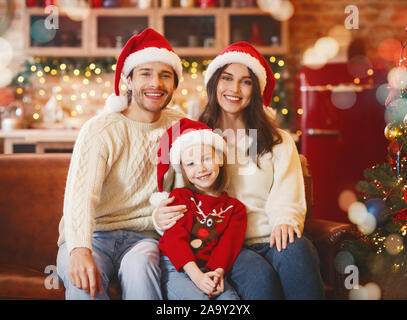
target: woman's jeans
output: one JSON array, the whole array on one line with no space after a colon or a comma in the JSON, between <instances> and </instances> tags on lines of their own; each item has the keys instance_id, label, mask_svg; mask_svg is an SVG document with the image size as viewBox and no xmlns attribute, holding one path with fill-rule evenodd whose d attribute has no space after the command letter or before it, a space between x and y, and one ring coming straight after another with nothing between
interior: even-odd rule
<instances>
[{"instance_id":1,"label":"woman's jeans","mask_svg":"<svg viewBox=\"0 0 407 320\"><path fill-rule=\"evenodd\" d=\"M96 299L110 299L107 293L110 281L118 278L121 285L123 299L133 299L158 300L162 299L160 282L161 272L159 265L160 259L160 254L157 240L145 235L136 232L123 230L116 230L112 231L97 231L93 233L92 246L93 247L92 256L100 273L103 292L102 294L97 293ZM69 278L68 271L69 254L67 250L65 242L59 249L57 259L57 271L59 276L62 280L66 289L66 299L73 300L79 300L90 299L90 295L83 290L73 286Z\"/></svg>"},{"instance_id":2,"label":"woman's jeans","mask_svg":"<svg viewBox=\"0 0 407 320\"><path fill-rule=\"evenodd\" d=\"M320 272L318 255L312 243L305 236L299 238L295 237L294 243L287 243L287 248L283 249L279 252L276 247L270 248L269 243L263 243L257 244L247 247L243 247L233 266L230 275L231 284L236 288L239 295L243 300L288 299L303 300L320 299L324 298L323 284Z\"/></svg>"},{"instance_id":3,"label":"woman's jeans","mask_svg":"<svg viewBox=\"0 0 407 320\"><path fill-rule=\"evenodd\" d=\"M185 272L178 272L167 256L161 256L162 283L163 295L169 300L209 300L208 296L197 287ZM212 299L221 300L239 300L239 297L231 285L224 278L224 292ZM205 269L200 269L204 272L205 272Z\"/></svg>"}]
</instances>

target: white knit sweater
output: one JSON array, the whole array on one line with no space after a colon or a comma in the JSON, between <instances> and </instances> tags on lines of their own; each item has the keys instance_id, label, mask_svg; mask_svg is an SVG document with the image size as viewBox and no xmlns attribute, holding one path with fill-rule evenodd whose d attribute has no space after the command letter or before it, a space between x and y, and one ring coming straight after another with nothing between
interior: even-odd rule
<instances>
[{"instance_id":1,"label":"white knit sweater","mask_svg":"<svg viewBox=\"0 0 407 320\"><path fill-rule=\"evenodd\" d=\"M64 201L63 216L60 222L58 246L66 241L68 252L77 247L86 247L92 250L92 235L93 231L125 229L132 230L157 237L152 223L151 216L153 209L149 202L149 198L152 193L157 191L156 168L158 143L162 135L172 124L186 115L168 107L162 111L160 119L152 123L137 122L128 118L120 113L104 113L94 117L86 122L81 129L76 140L68 173Z\"/></svg>"},{"instance_id":2,"label":"white knit sweater","mask_svg":"<svg viewBox=\"0 0 407 320\"><path fill-rule=\"evenodd\" d=\"M294 141L290 134L282 130L278 129L283 139L282 143L274 146L272 154L268 153L262 156L259 160L260 168L245 154L249 143L242 139L238 142L236 147L228 145L238 153L233 164L228 160L227 170L230 183L227 189L229 195L238 199L246 205L248 218L245 242L249 245L256 243L269 241L269 236L277 224L287 224L298 227L303 231L306 211L306 203L303 177L301 165L297 149Z\"/></svg>"}]
</instances>

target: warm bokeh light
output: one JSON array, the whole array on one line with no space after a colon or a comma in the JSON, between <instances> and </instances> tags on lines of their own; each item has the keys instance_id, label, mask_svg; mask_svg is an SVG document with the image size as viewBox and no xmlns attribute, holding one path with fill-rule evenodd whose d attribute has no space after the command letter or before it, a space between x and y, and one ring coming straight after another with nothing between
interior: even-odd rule
<instances>
[{"instance_id":1,"label":"warm bokeh light","mask_svg":"<svg viewBox=\"0 0 407 320\"><path fill-rule=\"evenodd\" d=\"M336 25L329 30L328 32L328 36L336 40L339 46L340 47L344 47L348 46L351 42L352 38L352 35L351 30L345 28L343 24L338 24L340 25Z\"/></svg>"},{"instance_id":2,"label":"warm bokeh light","mask_svg":"<svg viewBox=\"0 0 407 320\"><path fill-rule=\"evenodd\" d=\"M381 290L378 284L377 284L373 282L369 282L371 283L367 283L364 287L368 294L368 300L380 300L381 298Z\"/></svg>"},{"instance_id":3,"label":"warm bokeh light","mask_svg":"<svg viewBox=\"0 0 407 320\"><path fill-rule=\"evenodd\" d=\"M351 190L343 190L339 195L338 200L338 204L341 210L347 212L352 204L357 201L357 198L355 193Z\"/></svg>"},{"instance_id":4,"label":"warm bokeh light","mask_svg":"<svg viewBox=\"0 0 407 320\"><path fill-rule=\"evenodd\" d=\"M396 39L389 38L384 40L379 44L378 48L378 52L379 56L385 60L390 61L398 61L400 53L401 45L400 41Z\"/></svg>"},{"instance_id":5,"label":"warm bokeh light","mask_svg":"<svg viewBox=\"0 0 407 320\"><path fill-rule=\"evenodd\" d=\"M349 292L349 300L380 300L381 298L381 288L377 284L373 282L370 282L365 285L360 285L356 288L351 289Z\"/></svg>"},{"instance_id":6,"label":"warm bokeh light","mask_svg":"<svg viewBox=\"0 0 407 320\"><path fill-rule=\"evenodd\" d=\"M368 214L366 206L362 202L356 201L349 206L348 215L349 220L353 223L355 224L359 224L363 222Z\"/></svg>"},{"instance_id":7,"label":"warm bokeh light","mask_svg":"<svg viewBox=\"0 0 407 320\"><path fill-rule=\"evenodd\" d=\"M271 11L271 16L275 19L279 21L286 21L290 19L293 16L294 12L294 7L292 3L288 0L281 0L279 5L276 9Z\"/></svg>"},{"instance_id":8,"label":"warm bokeh light","mask_svg":"<svg viewBox=\"0 0 407 320\"><path fill-rule=\"evenodd\" d=\"M399 235L395 234L391 234L387 236L385 242L384 241L384 246L388 254L389 253L391 255L396 255L402 251L403 249L403 240Z\"/></svg>"},{"instance_id":9,"label":"warm bokeh light","mask_svg":"<svg viewBox=\"0 0 407 320\"><path fill-rule=\"evenodd\" d=\"M323 37L319 39L318 39L314 47L318 54L324 56L328 59L332 58L336 56L339 50L339 45L336 39L335 39L331 37Z\"/></svg>"},{"instance_id":10,"label":"warm bokeh light","mask_svg":"<svg viewBox=\"0 0 407 320\"><path fill-rule=\"evenodd\" d=\"M358 230L364 234L367 235L371 234L376 228L377 223L376 220L375 216L369 213L368 212L365 218L362 222L358 224Z\"/></svg>"},{"instance_id":11,"label":"warm bokeh light","mask_svg":"<svg viewBox=\"0 0 407 320\"><path fill-rule=\"evenodd\" d=\"M310 48L304 51L302 63L306 66L313 69L319 69L323 67L327 62L327 58L325 56L321 55L316 51L314 47Z\"/></svg>"}]
</instances>

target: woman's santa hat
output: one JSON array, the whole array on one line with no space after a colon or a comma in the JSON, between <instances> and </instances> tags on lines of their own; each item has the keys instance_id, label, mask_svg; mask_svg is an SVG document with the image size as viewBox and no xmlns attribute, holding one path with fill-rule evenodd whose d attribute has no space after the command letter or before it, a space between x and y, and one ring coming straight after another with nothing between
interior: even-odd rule
<instances>
[{"instance_id":1,"label":"woman's santa hat","mask_svg":"<svg viewBox=\"0 0 407 320\"><path fill-rule=\"evenodd\" d=\"M161 138L157 155L158 159L157 168L157 184L159 192L153 193L150 199L150 203L157 208L161 201L168 198L169 194L163 190L165 173L167 173L171 164L176 173L181 173L181 156L182 152L191 146L205 144L210 145L216 150L220 152L226 152L226 143L222 136L202 122L191 120L187 118L183 118L177 122L165 132Z\"/></svg>"},{"instance_id":2,"label":"woman's santa hat","mask_svg":"<svg viewBox=\"0 0 407 320\"><path fill-rule=\"evenodd\" d=\"M128 107L127 98L126 96L121 96L119 87L121 76L124 80L134 68L140 65L151 62L162 62L168 64L173 68L179 79L182 77L182 64L180 59L174 51L168 41L160 34L151 28L147 28L141 33L130 38L122 50L116 64L114 88L116 93L110 95L106 101L106 105L111 112L120 112L124 110Z\"/></svg>"},{"instance_id":3,"label":"woman's santa hat","mask_svg":"<svg viewBox=\"0 0 407 320\"><path fill-rule=\"evenodd\" d=\"M206 87L210 79L217 70L228 64L239 63L248 67L258 78L263 99L263 103L266 107L270 105L275 85L275 80L274 75L267 61L250 43L244 42L237 42L229 46L216 57L209 65L205 74L205 85Z\"/></svg>"}]
</instances>

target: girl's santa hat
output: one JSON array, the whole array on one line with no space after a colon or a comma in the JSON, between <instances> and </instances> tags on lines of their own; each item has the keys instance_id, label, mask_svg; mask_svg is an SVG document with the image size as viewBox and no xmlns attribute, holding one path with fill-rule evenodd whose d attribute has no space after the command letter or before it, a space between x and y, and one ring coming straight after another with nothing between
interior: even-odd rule
<instances>
[{"instance_id":1,"label":"girl's santa hat","mask_svg":"<svg viewBox=\"0 0 407 320\"><path fill-rule=\"evenodd\" d=\"M163 190L164 182L164 177L171 165L177 173L181 173L181 153L191 146L203 144L211 145L214 149L220 152L226 152L226 143L222 136L202 122L191 120L187 118L183 118L177 122L165 132L161 138L157 155L158 159L157 168L157 183L159 192L153 193L150 199L150 203L157 208L161 201L168 198L169 194Z\"/></svg>"},{"instance_id":2,"label":"girl's santa hat","mask_svg":"<svg viewBox=\"0 0 407 320\"><path fill-rule=\"evenodd\" d=\"M162 62L168 64L173 68L179 79L182 77L182 64L180 59L174 51L168 41L160 34L151 28L147 28L141 33L130 38L122 50L116 64L114 88L116 93L110 95L106 101L106 105L111 112L120 112L128 108L127 96L121 96L120 94L119 85L121 77L125 79L134 68L140 65L151 62Z\"/></svg>"},{"instance_id":3,"label":"girl's santa hat","mask_svg":"<svg viewBox=\"0 0 407 320\"><path fill-rule=\"evenodd\" d=\"M235 63L239 63L248 67L258 78L263 99L263 104L268 107L270 105L275 85L275 80L274 75L267 61L250 43L244 42L237 42L229 46L216 57L209 65L206 71L204 80L206 87L210 79L217 70L228 64Z\"/></svg>"}]
</instances>

